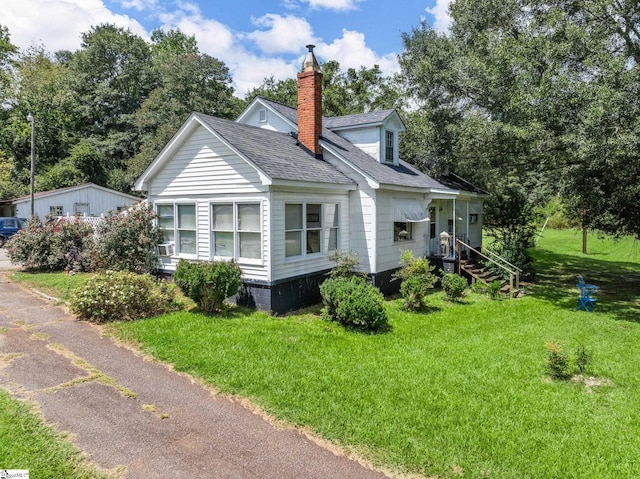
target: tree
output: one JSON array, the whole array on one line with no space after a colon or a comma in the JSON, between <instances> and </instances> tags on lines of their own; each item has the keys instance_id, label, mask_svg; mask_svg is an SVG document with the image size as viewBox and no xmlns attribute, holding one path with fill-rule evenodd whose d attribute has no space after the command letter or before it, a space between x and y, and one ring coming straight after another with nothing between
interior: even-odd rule
<instances>
[{"instance_id":1,"label":"tree","mask_svg":"<svg viewBox=\"0 0 640 479\"><path fill-rule=\"evenodd\" d=\"M44 50L43 46L34 46L17 54L13 62L14 70L12 77L10 97L5 103L6 109L3 110L4 120L0 125L0 146L11 160L13 164L12 181L18 184L28 184L30 176L30 146L31 126L27 119L29 112L34 116L36 134L35 139L36 155L36 172L40 173L54 165L68 154L69 149L76 139L71 127L74 123L72 115L74 102L68 88L66 67L57 63ZM36 180L36 190L40 189Z\"/></svg>"},{"instance_id":2,"label":"tree","mask_svg":"<svg viewBox=\"0 0 640 479\"><path fill-rule=\"evenodd\" d=\"M76 127L80 137L89 139L99 153L99 167L116 176L125 166L125 161L137 153L140 142L139 133L134 120L134 115L158 83L158 76L154 70L151 58L151 49L148 43L128 30L109 24L103 24L92 28L82 35L82 44L80 49L73 54L69 62L69 73L73 94L77 98ZM111 179L107 178L107 187Z\"/></svg>"},{"instance_id":3,"label":"tree","mask_svg":"<svg viewBox=\"0 0 640 479\"><path fill-rule=\"evenodd\" d=\"M431 147L414 142L410 158L430 157L442 167L451 167L490 191L499 178L513 178L526 187L528 198L536 198L542 187L550 193L560 192L586 228L596 228L612 234L633 234L640 238L640 223L637 211L638 186L631 179L640 167L640 153L637 148L639 87L638 68L640 40L636 32L640 11L637 3L612 0L491 0L480 4L471 0L458 0L451 5L453 24L450 34L440 36L425 24L404 35L405 49L400 60L404 78L423 116L433 120L431 131L449 133L448 141Z\"/></svg>"},{"instance_id":4,"label":"tree","mask_svg":"<svg viewBox=\"0 0 640 479\"><path fill-rule=\"evenodd\" d=\"M11 43L8 28L0 23L0 103L4 103L9 97L8 92L11 81L12 69L12 64L14 56L17 52L17 47Z\"/></svg>"},{"instance_id":5,"label":"tree","mask_svg":"<svg viewBox=\"0 0 640 479\"><path fill-rule=\"evenodd\" d=\"M148 165L192 112L196 111L223 118L233 118L239 113L240 101L233 96L232 80L228 69L224 63L213 57L199 52L194 37L189 37L177 30L164 31L157 30L152 33L152 57L158 78L158 84L135 112L134 121L140 135L141 142L139 151L128 162L128 176L132 182Z\"/></svg>"},{"instance_id":6,"label":"tree","mask_svg":"<svg viewBox=\"0 0 640 479\"><path fill-rule=\"evenodd\" d=\"M323 74L323 114L328 117L355 114L384 109L400 108L403 104L403 99L399 87L392 78L384 77L378 65L371 68L362 67L358 70L350 68L343 72L337 61L328 61L321 66ZM273 76L264 79L262 85L250 91L245 98L246 103L251 102L255 97L260 96L293 108L297 108L297 79L290 79L275 81Z\"/></svg>"}]
</instances>

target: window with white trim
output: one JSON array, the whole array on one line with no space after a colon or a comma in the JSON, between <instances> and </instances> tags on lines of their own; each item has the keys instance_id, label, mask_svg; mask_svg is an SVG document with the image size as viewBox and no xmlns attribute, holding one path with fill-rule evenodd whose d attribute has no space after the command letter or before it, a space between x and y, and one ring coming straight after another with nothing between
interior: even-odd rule
<instances>
[{"instance_id":1,"label":"window with white trim","mask_svg":"<svg viewBox=\"0 0 640 479\"><path fill-rule=\"evenodd\" d=\"M211 205L211 218L212 256L219 258L234 259L240 261L258 261L262 259L262 222L261 203L216 203Z\"/></svg>"},{"instance_id":2,"label":"window with white trim","mask_svg":"<svg viewBox=\"0 0 640 479\"><path fill-rule=\"evenodd\" d=\"M197 251L196 216L196 208L195 204L157 204L156 209L158 226L163 236L163 244L169 244L174 245L173 251L178 254L192 255L196 255Z\"/></svg>"},{"instance_id":3,"label":"window with white trim","mask_svg":"<svg viewBox=\"0 0 640 479\"><path fill-rule=\"evenodd\" d=\"M386 162L393 163L395 159L394 156L395 136L393 131L385 130L385 155L384 157Z\"/></svg>"},{"instance_id":4,"label":"window with white trim","mask_svg":"<svg viewBox=\"0 0 640 479\"><path fill-rule=\"evenodd\" d=\"M394 222L394 242L412 240L413 238L413 222Z\"/></svg>"},{"instance_id":5,"label":"window with white trim","mask_svg":"<svg viewBox=\"0 0 640 479\"><path fill-rule=\"evenodd\" d=\"M338 203L291 203L285 205L285 257L292 257L319 254L338 249L339 225Z\"/></svg>"}]
</instances>

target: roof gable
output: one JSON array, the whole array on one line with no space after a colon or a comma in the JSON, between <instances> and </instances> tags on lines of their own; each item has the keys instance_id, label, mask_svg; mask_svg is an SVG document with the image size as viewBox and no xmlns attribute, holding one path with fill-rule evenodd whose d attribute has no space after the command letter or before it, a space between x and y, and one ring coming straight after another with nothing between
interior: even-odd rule
<instances>
[{"instance_id":1,"label":"roof gable","mask_svg":"<svg viewBox=\"0 0 640 479\"><path fill-rule=\"evenodd\" d=\"M146 190L148 183L167 163L178 151L198 125L202 125L207 131L221 141L256 170L261 176L263 184L271 184L274 180L295 181L309 181L342 185L354 185L352 181L327 163L316 159L300 146L295 136L214 117L199 113L193 113L135 183L136 190Z\"/></svg>"},{"instance_id":2,"label":"roof gable","mask_svg":"<svg viewBox=\"0 0 640 479\"><path fill-rule=\"evenodd\" d=\"M94 189L132 200L140 200L140 198L138 197L114 190L89 182L74 186L34 193L34 199L44 198L60 194L87 189ZM30 195L24 195L13 200L14 204L26 201L30 201Z\"/></svg>"}]
</instances>

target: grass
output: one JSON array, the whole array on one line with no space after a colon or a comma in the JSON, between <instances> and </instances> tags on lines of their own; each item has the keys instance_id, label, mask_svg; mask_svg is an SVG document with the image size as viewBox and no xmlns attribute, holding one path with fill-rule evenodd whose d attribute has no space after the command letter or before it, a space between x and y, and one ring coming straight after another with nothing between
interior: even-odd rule
<instances>
[{"instance_id":1,"label":"grass","mask_svg":"<svg viewBox=\"0 0 640 479\"><path fill-rule=\"evenodd\" d=\"M636 276L638 265L633 242L615 243L591 238L589 256L580 255L579 233L547 231L535 251L539 273L538 283L529 295L517 300L492 301L476 295L469 296L462 305L445 302L441 293L434 294L430 313L413 315L400 310L400 300L388 303L392 331L376 335L356 334L324 321L312 313L275 318L259 313L232 312L225 316L210 317L185 311L143 321L115 325L121 337L139 342L147 352L213 384L225 392L247 396L271 414L316 431L320 435L357 452L381 466L437 477L545 478L640 477L640 423L635 412L640 409L640 378L638 374L640 331ZM549 380L545 371L545 343L558 342L571 351L582 345L594 353L589 372L603 386L586 388L582 383ZM596 313L575 312L577 273L603 287Z\"/></svg>"},{"instance_id":2,"label":"grass","mask_svg":"<svg viewBox=\"0 0 640 479\"><path fill-rule=\"evenodd\" d=\"M0 460L3 468L10 469L28 469L31 476L41 479L58 479L63 478L86 479L95 479L107 477L89 466L80 452L73 446L48 427L43 425L39 417L30 412L28 406L13 399L4 391L0 388Z\"/></svg>"},{"instance_id":3,"label":"grass","mask_svg":"<svg viewBox=\"0 0 640 479\"><path fill-rule=\"evenodd\" d=\"M238 310L212 317L190 312L179 312L142 321L114 324L120 337L139 343L145 351L213 384L224 392L246 396L275 416L312 430L349 450L353 450L384 468L445 478L529 478L640 477L640 418L640 378L637 367L640 361L640 302L637 294L640 281L636 243L630 240L618 242L589 237L589 255L581 255L581 236L579 232L546 230L533 252L539 277L529 294L516 300L492 301L472 293L462 304L447 303L440 292L433 295L429 313L413 314L402 311L398 300L387 303L392 329L387 333L372 335L354 333L324 321L314 311L278 318ZM592 388L576 381L550 381L545 370L545 343L558 342L571 352L582 345L594 355L587 373L595 378ZM577 274L602 287L595 313L575 311Z\"/></svg>"},{"instance_id":4,"label":"grass","mask_svg":"<svg viewBox=\"0 0 640 479\"><path fill-rule=\"evenodd\" d=\"M12 276L13 279L27 286L35 288L46 294L57 298L63 301L67 301L71 292L92 277L92 274L86 273L82 273L70 274L62 272L50 273L45 272L15 271Z\"/></svg>"}]
</instances>

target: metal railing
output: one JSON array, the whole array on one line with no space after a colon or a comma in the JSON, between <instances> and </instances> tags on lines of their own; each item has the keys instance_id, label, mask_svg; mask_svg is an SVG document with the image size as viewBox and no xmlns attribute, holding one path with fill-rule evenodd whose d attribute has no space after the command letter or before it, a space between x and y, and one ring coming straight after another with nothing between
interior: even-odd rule
<instances>
[{"instance_id":1,"label":"metal railing","mask_svg":"<svg viewBox=\"0 0 640 479\"><path fill-rule=\"evenodd\" d=\"M520 274L522 270L505 259L485 248L484 251L493 256L493 259L469 245L458 239L456 241L456 253L458 258L460 258L460 246L463 246L467 248L509 274L509 286L511 295L512 293L520 288Z\"/></svg>"}]
</instances>

